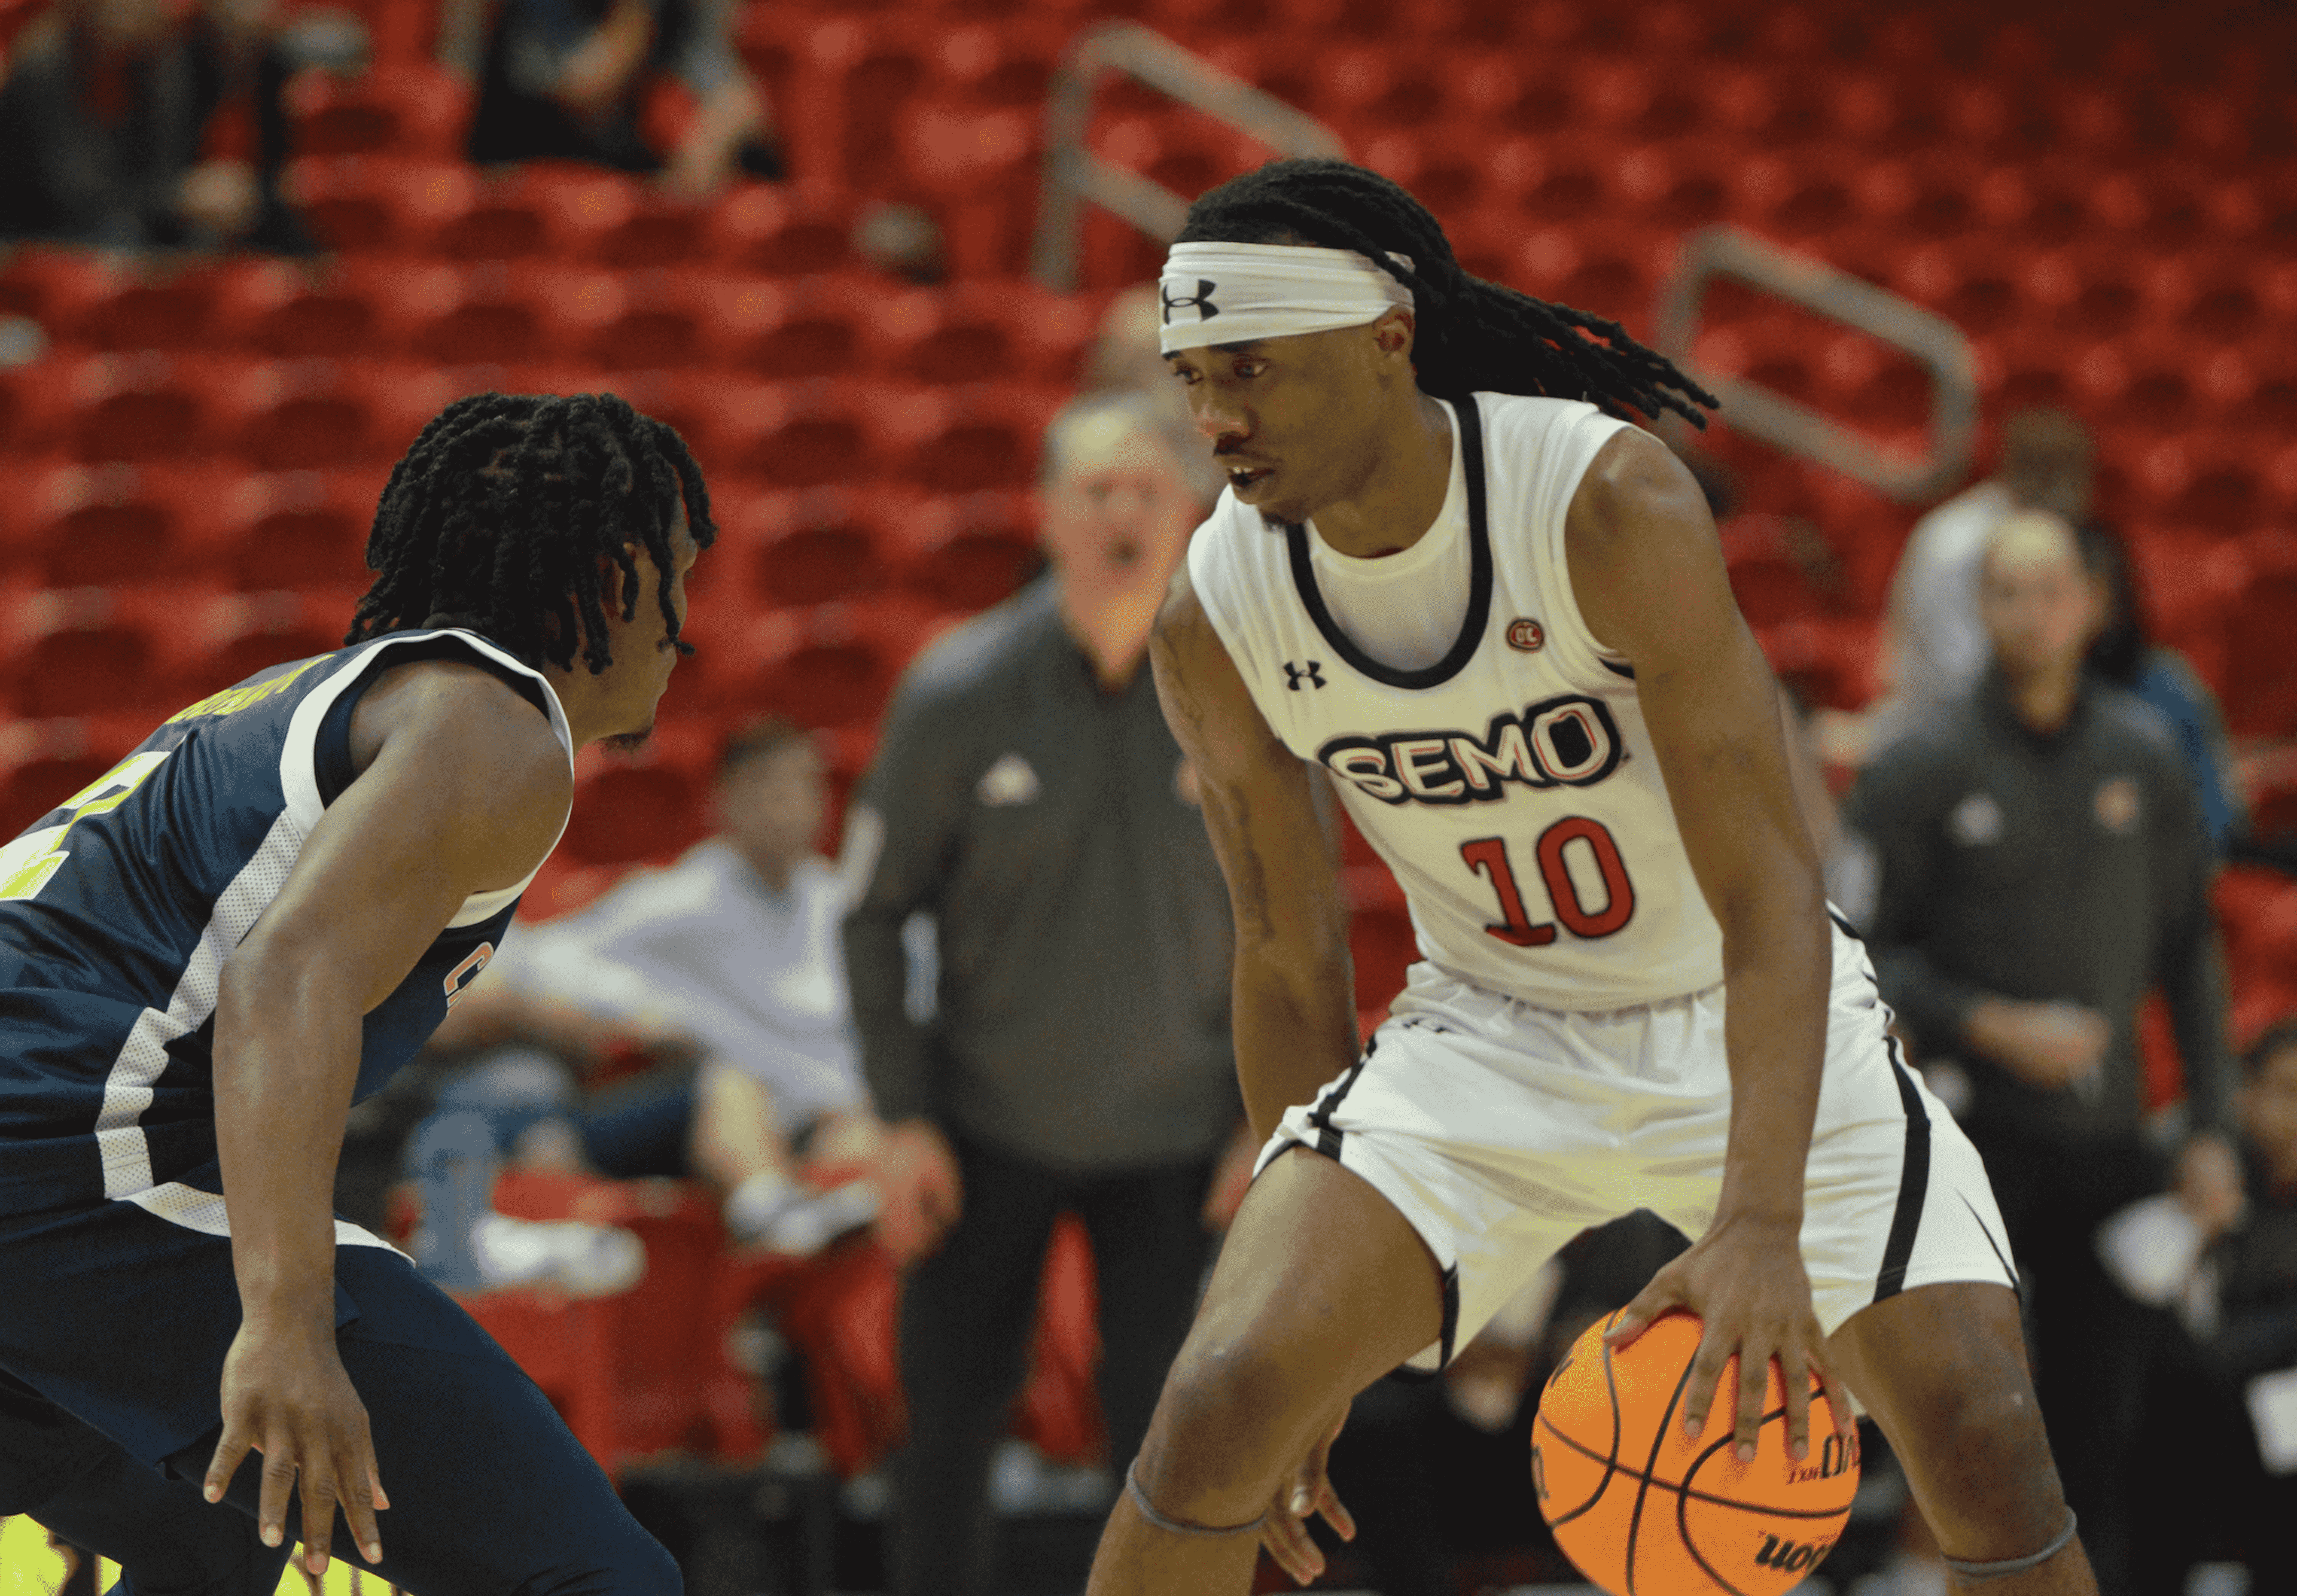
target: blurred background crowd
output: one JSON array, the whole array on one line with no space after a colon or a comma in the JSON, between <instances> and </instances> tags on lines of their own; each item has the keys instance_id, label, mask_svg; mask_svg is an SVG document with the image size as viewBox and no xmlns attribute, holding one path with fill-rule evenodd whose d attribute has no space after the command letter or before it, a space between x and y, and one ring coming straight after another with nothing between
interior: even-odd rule
<instances>
[{"instance_id":1,"label":"blurred background crowd","mask_svg":"<svg viewBox=\"0 0 2297 1596\"><path fill-rule=\"evenodd\" d=\"M420 423L462 392L611 390L680 428L709 476L721 539L693 576L695 641L646 749L583 758L573 820L501 955L415 1069L354 1113L338 1201L451 1283L555 1400L699 1593L1071 1592L1250 1167L1227 1049L1226 902L1141 659L1158 594L1219 483L1156 352L1155 269L1181 200L1275 153L1338 150L1406 184L1443 219L1470 271L1618 319L1722 389L1715 425L1667 434L1707 486L1741 604L1791 696L1803 796L1838 905L1867 938L1910 1054L1986 1152L2019 1257L2044 1410L2110 1596L2297 1592L2297 21L2289 4L1801 0L0 0L0 836L77 791L185 702L342 638L375 496ZM1363 1530L1327 1584L1414 1596L1566 1584L1525 1468L1530 1404L1560 1348L1685 1243L1640 1213L1582 1237L1437 1383L1368 1392L1334 1462ZM1879 1442L1850 1530L1812 1584L1848 1596L1943 1592L1944 1573ZM1367 1027L1417 955L1394 881L1337 819ZM35 1555L22 1522L0 1525L0 1565Z\"/></svg>"}]
</instances>

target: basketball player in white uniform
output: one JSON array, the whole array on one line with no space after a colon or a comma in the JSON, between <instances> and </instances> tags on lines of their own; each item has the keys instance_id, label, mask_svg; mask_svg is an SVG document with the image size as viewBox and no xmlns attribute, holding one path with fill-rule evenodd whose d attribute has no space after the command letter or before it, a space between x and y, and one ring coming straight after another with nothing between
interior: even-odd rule
<instances>
[{"instance_id":1,"label":"basketball player in white uniform","mask_svg":"<svg viewBox=\"0 0 2297 1596\"><path fill-rule=\"evenodd\" d=\"M1706 1334L1681 1411L1752 1456L1769 1363L1782 1366L1791 1455L1808 1451L1807 1377L1819 1376L1845 1431L1854 1393L1891 1439L1960 1587L2013 1596L2095 1592L2053 1466L2023 1359L2013 1264L1980 1161L1947 1113L1896 1057L1864 950L1831 916L1790 784L1774 682L1731 598L1713 525L1691 476L1661 444L1610 414L1713 402L1618 327L1465 276L1433 218L1395 185L1342 161L1276 162L1199 198L1165 267L1164 350L1231 481L1162 617L1153 655L1168 715L1193 762L1235 910L1237 1051L1246 1102L1267 1149L1098 1555L1091 1596L1240 1596L1262 1543L1303 1584L1322 1570L1305 1519L1350 1530L1322 1465L1354 1393L1400 1364L1436 1369L1573 1233L1644 1205L1697 1238L1628 1308L1615 1345L1677 1306L1700 1314ZM1342 897L1311 794L1325 778L1405 889L1424 959L1359 1057ZM1735 1352L1739 1388L1717 1390Z\"/></svg>"}]
</instances>

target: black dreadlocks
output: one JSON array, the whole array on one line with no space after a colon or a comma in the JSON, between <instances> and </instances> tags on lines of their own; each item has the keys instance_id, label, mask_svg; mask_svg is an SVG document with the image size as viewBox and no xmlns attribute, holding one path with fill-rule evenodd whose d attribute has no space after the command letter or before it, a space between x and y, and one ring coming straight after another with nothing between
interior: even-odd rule
<instances>
[{"instance_id":1,"label":"black dreadlocks","mask_svg":"<svg viewBox=\"0 0 2297 1596\"><path fill-rule=\"evenodd\" d=\"M1460 267L1442 227L1427 210L1394 181L1344 160L1320 157L1276 160L1208 191L1193 202L1177 242L1295 243L1359 251L1413 291L1416 310L1415 361L1422 391L1453 399L1480 391L1585 399L1615 415L1632 409L1651 419L1669 409L1700 427L1719 402L1662 356L1632 339L1618 324L1471 276Z\"/></svg>"},{"instance_id":2,"label":"black dreadlocks","mask_svg":"<svg viewBox=\"0 0 2297 1596\"><path fill-rule=\"evenodd\" d=\"M358 604L346 645L401 629L453 624L476 630L523 658L571 669L577 647L594 675L611 664L602 600L601 561L611 560L622 572L622 620L635 616L639 588L632 545L645 548L660 575L656 596L674 643L680 629L670 597L675 505L682 500L693 540L706 548L715 533L702 473L678 432L611 394L542 396L488 393L457 400L429 423L395 467L380 498L366 554L376 580Z\"/></svg>"}]
</instances>

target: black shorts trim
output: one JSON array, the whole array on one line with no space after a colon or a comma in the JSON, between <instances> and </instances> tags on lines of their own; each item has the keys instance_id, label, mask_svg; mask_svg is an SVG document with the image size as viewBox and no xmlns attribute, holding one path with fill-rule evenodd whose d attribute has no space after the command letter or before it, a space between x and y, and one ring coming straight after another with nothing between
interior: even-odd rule
<instances>
[{"instance_id":1,"label":"black shorts trim","mask_svg":"<svg viewBox=\"0 0 2297 1596\"><path fill-rule=\"evenodd\" d=\"M1308 1123L1317 1132L1315 1151L1327 1157L1338 1161L1345 1132L1331 1124L1333 1115L1357 1081L1376 1050L1377 1041L1376 1036L1367 1041L1363 1055L1336 1082L1325 1089L1308 1115Z\"/></svg>"},{"instance_id":2,"label":"black shorts trim","mask_svg":"<svg viewBox=\"0 0 2297 1596\"><path fill-rule=\"evenodd\" d=\"M1931 1156L1931 1123L1894 1037L1886 1037L1885 1043L1907 1121L1900 1189L1873 1300L1879 1302L1901 1292L1922 1220L1929 1184Z\"/></svg>"},{"instance_id":3,"label":"black shorts trim","mask_svg":"<svg viewBox=\"0 0 2297 1596\"><path fill-rule=\"evenodd\" d=\"M1442 1280L1442 1311L1437 1363L1434 1369L1418 1369L1404 1363L1390 1372L1389 1378L1408 1383L1420 1383L1439 1378L1453 1356L1459 1314L1459 1279L1457 1265L1445 1270Z\"/></svg>"}]
</instances>

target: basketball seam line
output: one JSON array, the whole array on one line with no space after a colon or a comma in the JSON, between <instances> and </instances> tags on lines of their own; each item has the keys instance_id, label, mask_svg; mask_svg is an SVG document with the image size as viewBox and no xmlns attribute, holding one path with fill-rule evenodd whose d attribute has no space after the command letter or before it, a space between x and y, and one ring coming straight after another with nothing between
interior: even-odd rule
<instances>
[{"instance_id":1,"label":"basketball seam line","mask_svg":"<svg viewBox=\"0 0 2297 1596\"><path fill-rule=\"evenodd\" d=\"M1695 1366L1695 1358L1684 1369L1656 1427L1650 1455L1642 1474L1629 1526L1624 1573L1628 1596L1637 1596L1634 1571L1634 1559L1642 1518L1659 1452L1664 1445L1667 1427L1671 1422Z\"/></svg>"},{"instance_id":2,"label":"basketball seam line","mask_svg":"<svg viewBox=\"0 0 2297 1596\"><path fill-rule=\"evenodd\" d=\"M1615 1378L1611 1363L1611 1350L1607 1343L1599 1343L1610 1402L1612 1431L1610 1455L1604 1459L1605 1471L1589 1499L1566 1514L1548 1519L1551 1529L1560 1527L1591 1511L1603 1496L1613 1477L1621 1471L1617 1459L1621 1429ZM1596 1455L1590 1450L1563 1435L1540 1414L1539 1419L1559 1439L1591 1458ZM1615 1310L1604 1328L1607 1332L1625 1311Z\"/></svg>"}]
</instances>

